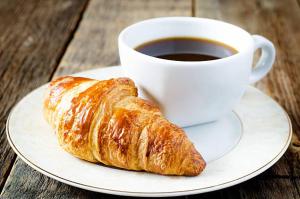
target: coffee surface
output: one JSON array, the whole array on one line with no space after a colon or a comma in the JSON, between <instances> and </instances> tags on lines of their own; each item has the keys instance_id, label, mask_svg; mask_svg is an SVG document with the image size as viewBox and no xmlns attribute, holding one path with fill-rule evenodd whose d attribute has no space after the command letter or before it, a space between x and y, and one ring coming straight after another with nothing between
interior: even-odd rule
<instances>
[{"instance_id":1,"label":"coffee surface","mask_svg":"<svg viewBox=\"0 0 300 199\"><path fill-rule=\"evenodd\" d=\"M219 59L230 56L237 53L238 51L232 47L218 41L211 40L202 38L184 37L169 37L171 38L166 38L155 40L141 44L134 49L144 54L155 57L168 60L183 61L206 61Z\"/></svg>"}]
</instances>

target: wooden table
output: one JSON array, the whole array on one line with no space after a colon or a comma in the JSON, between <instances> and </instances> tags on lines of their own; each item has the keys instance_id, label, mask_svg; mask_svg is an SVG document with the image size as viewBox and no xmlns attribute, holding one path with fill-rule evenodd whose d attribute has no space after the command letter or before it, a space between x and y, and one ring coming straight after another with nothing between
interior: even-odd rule
<instances>
[{"instance_id":1,"label":"wooden table","mask_svg":"<svg viewBox=\"0 0 300 199\"><path fill-rule=\"evenodd\" d=\"M252 33L261 34L273 41L277 50L277 55L274 67L270 74L256 85L260 89L271 96L285 108L292 120L294 132L292 142L287 152L275 165L259 176L239 185L215 192L187 197L191 198L300 198L300 140L300 39L300 0L246 0L242 1L230 0L100 0L39 0L0 0L0 137L0 182L1 198L93 198L116 197L104 194L92 192L69 186L49 178L32 169L16 156L9 146L5 133L5 125L8 114L12 108L25 94L56 77L92 68L109 66L119 64L117 45L117 36L122 29L130 24L147 18L163 16L190 16L214 18L226 21L242 27Z\"/></svg>"}]
</instances>

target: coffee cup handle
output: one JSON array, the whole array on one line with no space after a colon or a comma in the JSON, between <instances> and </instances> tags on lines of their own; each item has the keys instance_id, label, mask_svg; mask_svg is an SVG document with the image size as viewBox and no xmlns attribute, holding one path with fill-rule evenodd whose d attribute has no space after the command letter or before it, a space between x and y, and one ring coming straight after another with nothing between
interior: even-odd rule
<instances>
[{"instance_id":1,"label":"coffee cup handle","mask_svg":"<svg viewBox=\"0 0 300 199\"><path fill-rule=\"evenodd\" d=\"M274 46L271 41L270 41L264 37L263 37L259 35L252 35L254 42L254 53L257 49L261 48L262 50L261 56L253 69L249 79L250 83L253 83L259 80L265 76L270 70L271 69L275 59L275 54L276 54Z\"/></svg>"}]
</instances>

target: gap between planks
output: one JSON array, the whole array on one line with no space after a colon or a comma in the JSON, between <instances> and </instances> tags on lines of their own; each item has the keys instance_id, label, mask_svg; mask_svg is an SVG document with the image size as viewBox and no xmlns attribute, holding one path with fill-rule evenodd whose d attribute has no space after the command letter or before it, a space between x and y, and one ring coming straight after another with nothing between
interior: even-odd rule
<instances>
[{"instance_id":1,"label":"gap between planks","mask_svg":"<svg viewBox=\"0 0 300 199\"><path fill-rule=\"evenodd\" d=\"M82 21L83 17L84 14L89 4L90 0L87 0L87 1L84 6L81 12L80 13L79 17L74 29L69 36L69 37L63 48L61 54L60 52L60 56L55 64L56 65L51 73L50 78L49 76L49 80L50 82L53 77L58 68L61 61L62 60L65 53L69 45L73 39L76 32L77 31L81 21Z\"/></svg>"},{"instance_id":2,"label":"gap between planks","mask_svg":"<svg viewBox=\"0 0 300 199\"><path fill-rule=\"evenodd\" d=\"M62 56L58 55L54 65L50 71L52 78L56 75L64 75L76 72L80 70L87 69L92 61L96 63L92 67L107 66L111 64L106 59L102 59L104 56L109 58L116 57L116 45L112 45L115 41L115 35L119 30L132 23L147 18L165 16L166 14L172 16L181 16L185 15L190 16L190 1L183 1L169 0L169 2L162 1L142 2L138 0L129 2L116 0L117 1L101 1L95 0L89 2L88 8L83 12L84 16L81 22L80 20L81 32L86 30L86 25L90 28L87 32L99 36L91 39L91 35L87 38L81 38L82 34L78 34L79 30L73 32L74 34L69 38L70 34L68 33L61 48L65 47L65 41L70 42L67 46L67 52L62 52ZM9 176L6 180L5 186L1 194L5 193L12 186L12 182L23 180L17 178L14 172L17 172L23 169L26 163L17 158L10 172ZM97 57L93 60L90 60L90 56L85 53L87 49L93 50L93 43L104 40L98 38L108 37L110 39L105 39L106 45L111 48L108 52L108 56L104 53L99 59L99 52L92 51L92 55ZM103 32L103 26L108 24L103 24L99 26L98 18L102 18L104 22L108 20L117 19L120 23L108 25L109 30L105 29ZM39 177L39 181L45 179L45 184L50 182L56 185L60 186L61 184L50 178L45 176ZM154 12L143 12L142 6L152 10ZM122 14L116 16L111 10L111 8L117 9L118 13ZM74 59L79 60L82 58L81 62L74 64ZM11 193L16 193L19 188L15 187ZM84 55L78 54L78 50L84 53ZM26 185L29 186L35 187L37 186L33 184ZM74 28L76 23L79 23L78 18L74 24ZM52 190L45 190L46 194ZM85 14L90 8L90 11L87 15ZM21 162L20 164L16 165L17 162ZM63 185L62 187L67 187L67 185ZM84 41L84 45L80 43ZM85 62L87 59L89 63ZM57 68L54 71L53 68ZM81 189L79 192L82 193Z\"/></svg>"},{"instance_id":3,"label":"gap between planks","mask_svg":"<svg viewBox=\"0 0 300 199\"><path fill-rule=\"evenodd\" d=\"M196 13L196 4L195 0L191 0L191 16L194 17L195 17Z\"/></svg>"},{"instance_id":4,"label":"gap between planks","mask_svg":"<svg viewBox=\"0 0 300 199\"><path fill-rule=\"evenodd\" d=\"M57 69L59 66L60 61L62 60L63 56L67 49L67 48L74 37L74 35L78 28L82 19L84 13L89 4L90 0L87 0L79 14L79 16L74 28L70 33L68 38L60 53L60 55L55 64L55 66L49 77L48 81L50 81L55 73ZM8 178L15 163L18 155L14 154L13 158L6 173L5 172L3 186L0 187L0 195L1 195L3 191Z\"/></svg>"}]
</instances>

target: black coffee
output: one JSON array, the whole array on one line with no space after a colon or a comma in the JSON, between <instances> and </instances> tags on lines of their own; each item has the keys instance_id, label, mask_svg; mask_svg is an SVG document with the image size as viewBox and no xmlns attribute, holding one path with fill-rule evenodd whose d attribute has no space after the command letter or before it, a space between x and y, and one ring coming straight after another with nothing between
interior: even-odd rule
<instances>
[{"instance_id":1,"label":"black coffee","mask_svg":"<svg viewBox=\"0 0 300 199\"><path fill-rule=\"evenodd\" d=\"M165 38L151 41L140 45L135 48L135 50L147 55L163 59L179 61L205 61L218 59L230 56L237 53L238 51L232 47L220 42L206 39L202 38L184 37L172 37L170 38Z\"/></svg>"}]
</instances>

